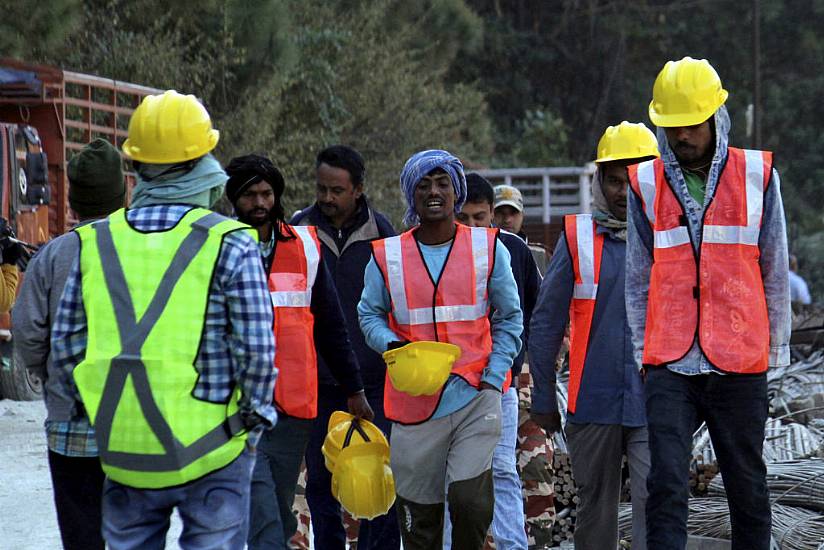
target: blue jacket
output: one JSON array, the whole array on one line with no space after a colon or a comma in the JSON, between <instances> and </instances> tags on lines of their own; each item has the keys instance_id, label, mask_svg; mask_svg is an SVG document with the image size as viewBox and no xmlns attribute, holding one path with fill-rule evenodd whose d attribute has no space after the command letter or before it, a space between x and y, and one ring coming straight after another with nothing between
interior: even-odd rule
<instances>
[{"instance_id":1,"label":"blue jacket","mask_svg":"<svg viewBox=\"0 0 824 550\"><path fill-rule=\"evenodd\" d=\"M499 234L499 240L505 245L511 256L511 268L517 286L523 318L523 331L521 335L522 344L521 349L514 361L512 367L512 375L513 385L517 387L517 381L523 365L528 344L530 319L537 299L541 281L541 276L531 250L524 240L517 235L501 230Z\"/></svg>"},{"instance_id":2,"label":"blue jacket","mask_svg":"<svg viewBox=\"0 0 824 550\"><path fill-rule=\"evenodd\" d=\"M626 243L611 236L610 229L598 226L597 233L605 234L596 304L575 414L568 415L567 421L577 423L615 424L630 427L644 426L646 422L642 380L634 361L631 335L627 321L624 294ZM573 294L574 280L573 266L565 235L561 235L548 267L531 320L529 348L530 369L534 382L532 408L535 413L548 413L557 411L555 363L569 322L569 309Z\"/></svg>"},{"instance_id":3,"label":"blue jacket","mask_svg":"<svg viewBox=\"0 0 824 550\"><path fill-rule=\"evenodd\" d=\"M395 231L386 217L370 208L366 199L359 200L359 209L353 222L340 230L333 226L315 204L295 214L289 224L294 225L316 225L322 248L322 255L336 288L345 319L349 339L360 366L360 372L364 387L368 389L383 388L385 374L385 364L381 356L368 347L358 324L357 306L364 286L364 272L371 257L371 241L396 235ZM337 384L323 356L318 356L319 384Z\"/></svg>"},{"instance_id":4,"label":"blue jacket","mask_svg":"<svg viewBox=\"0 0 824 550\"><path fill-rule=\"evenodd\" d=\"M789 343L791 328L791 319L786 228L778 172L774 169L764 197L762 224L759 238L760 264L770 324L770 366L787 366L790 362ZM628 193L628 223L626 296L628 321L632 331L637 367L641 368L646 319L649 283L652 263L653 233L638 196L630 189ZM700 247L704 212L714 195L719 176L726 162L730 121L726 108L722 106L714 115L716 140L715 151L707 180L704 205L697 204L688 191L678 162L668 143L663 129L658 128L658 141L666 176L676 196L684 207L691 239L696 248ZM684 358L668 365L669 370L683 374L700 374L720 371L713 366L695 343Z\"/></svg>"}]
</instances>

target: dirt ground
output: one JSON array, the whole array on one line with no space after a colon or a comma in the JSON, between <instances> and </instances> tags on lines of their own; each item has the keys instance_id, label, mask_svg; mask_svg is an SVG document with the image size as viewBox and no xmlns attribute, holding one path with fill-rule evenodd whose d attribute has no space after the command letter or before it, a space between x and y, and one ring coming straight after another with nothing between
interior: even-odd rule
<instances>
[{"instance_id":1,"label":"dirt ground","mask_svg":"<svg viewBox=\"0 0 824 550\"><path fill-rule=\"evenodd\" d=\"M45 416L45 405L41 402L18 402L5 399L0 401L0 550L59 550L61 546L52 496L51 483L47 460L46 443L43 427ZM177 548L176 541L180 532L180 522L174 517L167 541L167 548Z\"/></svg>"}]
</instances>

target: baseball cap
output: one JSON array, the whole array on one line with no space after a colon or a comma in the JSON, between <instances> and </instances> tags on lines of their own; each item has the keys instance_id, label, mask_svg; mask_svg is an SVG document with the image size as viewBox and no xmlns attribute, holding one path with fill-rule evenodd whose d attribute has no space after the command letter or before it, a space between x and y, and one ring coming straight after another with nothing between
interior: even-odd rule
<instances>
[{"instance_id":1,"label":"baseball cap","mask_svg":"<svg viewBox=\"0 0 824 550\"><path fill-rule=\"evenodd\" d=\"M501 206L507 205L511 206L520 212L523 212L523 198L521 192L513 186L509 185L499 185L494 187L495 195L494 208Z\"/></svg>"}]
</instances>

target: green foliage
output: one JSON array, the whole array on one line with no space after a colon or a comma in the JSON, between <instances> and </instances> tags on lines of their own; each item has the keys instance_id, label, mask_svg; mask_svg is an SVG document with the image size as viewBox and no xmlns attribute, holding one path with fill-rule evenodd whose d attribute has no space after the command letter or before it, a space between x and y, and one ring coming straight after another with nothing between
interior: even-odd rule
<instances>
[{"instance_id":1,"label":"green foliage","mask_svg":"<svg viewBox=\"0 0 824 550\"><path fill-rule=\"evenodd\" d=\"M563 120L549 110L527 110L523 119L519 121L516 127L516 137L510 141L512 148L511 154L507 157L497 157L502 164L514 166L567 166L573 163L568 157L569 141L568 130Z\"/></svg>"},{"instance_id":2,"label":"green foliage","mask_svg":"<svg viewBox=\"0 0 824 550\"><path fill-rule=\"evenodd\" d=\"M0 20L0 55L6 56L32 58L41 56L51 48L61 45L81 23L82 0L15 0L3 4Z\"/></svg>"},{"instance_id":3,"label":"green foliage","mask_svg":"<svg viewBox=\"0 0 824 550\"><path fill-rule=\"evenodd\" d=\"M446 67L429 64L407 46L414 27L387 34L385 23L396 7L389 1L356 3L345 11L320 0L289 3L292 20L291 40L298 62L248 88L231 114L220 121L226 138L220 154L226 158L250 150L258 150L271 156L284 172L288 184L284 200L288 212L314 201L314 160L318 150L334 143L346 143L360 150L367 161L367 193L377 206L398 219L403 208L398 200L397 181L400 170L407 157L422 148L444 147L467 159L486 159L491 149L491 132L482 95L470 85L446 83Z\"/></svg>"}]
</instances>

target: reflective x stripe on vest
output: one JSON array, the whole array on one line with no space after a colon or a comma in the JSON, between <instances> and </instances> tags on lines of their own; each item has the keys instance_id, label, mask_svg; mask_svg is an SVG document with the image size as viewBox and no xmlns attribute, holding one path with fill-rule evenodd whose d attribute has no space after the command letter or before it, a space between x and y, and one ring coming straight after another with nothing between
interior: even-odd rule
<instances>
[{"instance_id":1,"label":"reflective x stripe on vest","mask_svg":"<svg viewBox=\"0 0 824 550\"><path fill-rule=\"evenodd\" d=\"M698 252L691 241L684 210L666 178L664 164L661 160L648 161L629 168L631 186L640 199L654 233L654 246L643 360L645 364L658 365L680 360L689 350L697 335L700 348L713 365L724 371L750 373L761 372L767 368L769 353L769 327L764 290L760 272L758 243L762 219L764 195L772 170L772 154L767 152L731 148L711 201L706 208Z\"/></svg>"},{"instance_id":2,"label":"reflective x stripe on vest","mask_svg":"<svg viewBox=\"0 0 824 550\"><path fill-rule=\"evenodd\" d=\"M312 288L315 282L320 262L320 246L315 227L286 225L285 229L297 238L278 241L269 275L268 282L274 313L275 342L278 347L275 359L275 367L279 370L275 390L275 403L280 411L297 418L312 419L317 416L317 359L314 341L314 318L311 310Z\"/></svg>"},{"instance_id":3,"label":"reflective x stripe on vest","mask_svg":"<svg viewBox=\"0 0 824 550\"><path fill-rule=\"evenodd\" d=\"M90 337L86 358L73 372L84 402L92 416L103 468L108 476L122 484L142 488L159 488L182 484L198 478L231 462L242 452L246 437L237 408L237 390L226 404L205 403L189 395L196 375L192 365L171 364L151 372L147 368L147 340L164 336L152 336L178 285L212 236L211 246L219 248L222 236L209 235L219 223L227 224L229 232L243 226L214 213L195 208L188 213L173 231L186 233L139 320L132 293L110 225L113 217L122 216L119 227L125 227L125 210L118 211L109 218L79 230L84 248L94 243L99 260L89 259L89 250L81 266L100 265L106 289L84 289L84 300L90 312L100 311L100 303L91 306L86 292L110 300L119 337L119 352L109 358L92 348L98 340L96 319L89 317ZM209 424L193 441L192 434L175 431L175 419L176 415L201 414ZM113 448L112 437L116 425L133 432L118 434L120 445L133 436L136 441L156 441L163 452L147 452L143 449ZM162 411L158 403L159 398L180 403L178 411L170 410ZM189 387L176 387L182 367ZM156 351L148 357L157 364L158 359ZM208 293L209 282L207 278L201 289ZM217 249L209 251L217 260ZM84 283L89 273L83 270Z\"/></svg>"},{"instance_id":4,"label":"reflective x stripe on vest","mask_svg":"<svg viewBox=\"0 0 824 550\"><path fill-rule=\"evenodd\" d=\"M494 263L497 230L456 225L456 233L438 282L434 284L414 237L415 228L399 236L372 242L375 260L382 273L391 301L389 327L402 339L410 341L442 341L459 345L463 356L453 365L452 374L460 376L474 386L478 386L492 346L489 320L488 285ZM428 420L437 409L441 392L431 396L412 397L395 389L387 375L384 398L384 406L388 419L405 424L415 424ZM510 379L508 374L504 389L508 388Z\"/></svg>"},{"instance_id":5,"label":"reflective x stripe on vest","mask_svg":"<svg viewBox=\"0 0 824 550\"><path fill-rule=\"evenodd\" d=\"M565 216L565 237L572 261L574 280L573 296L570 305L570 348L569 357L570 373L568 393L568 411L574 415L584 368L597 296L604 239L603 234L598 234L591 215Z\"/></svg>"}]
</instances>

